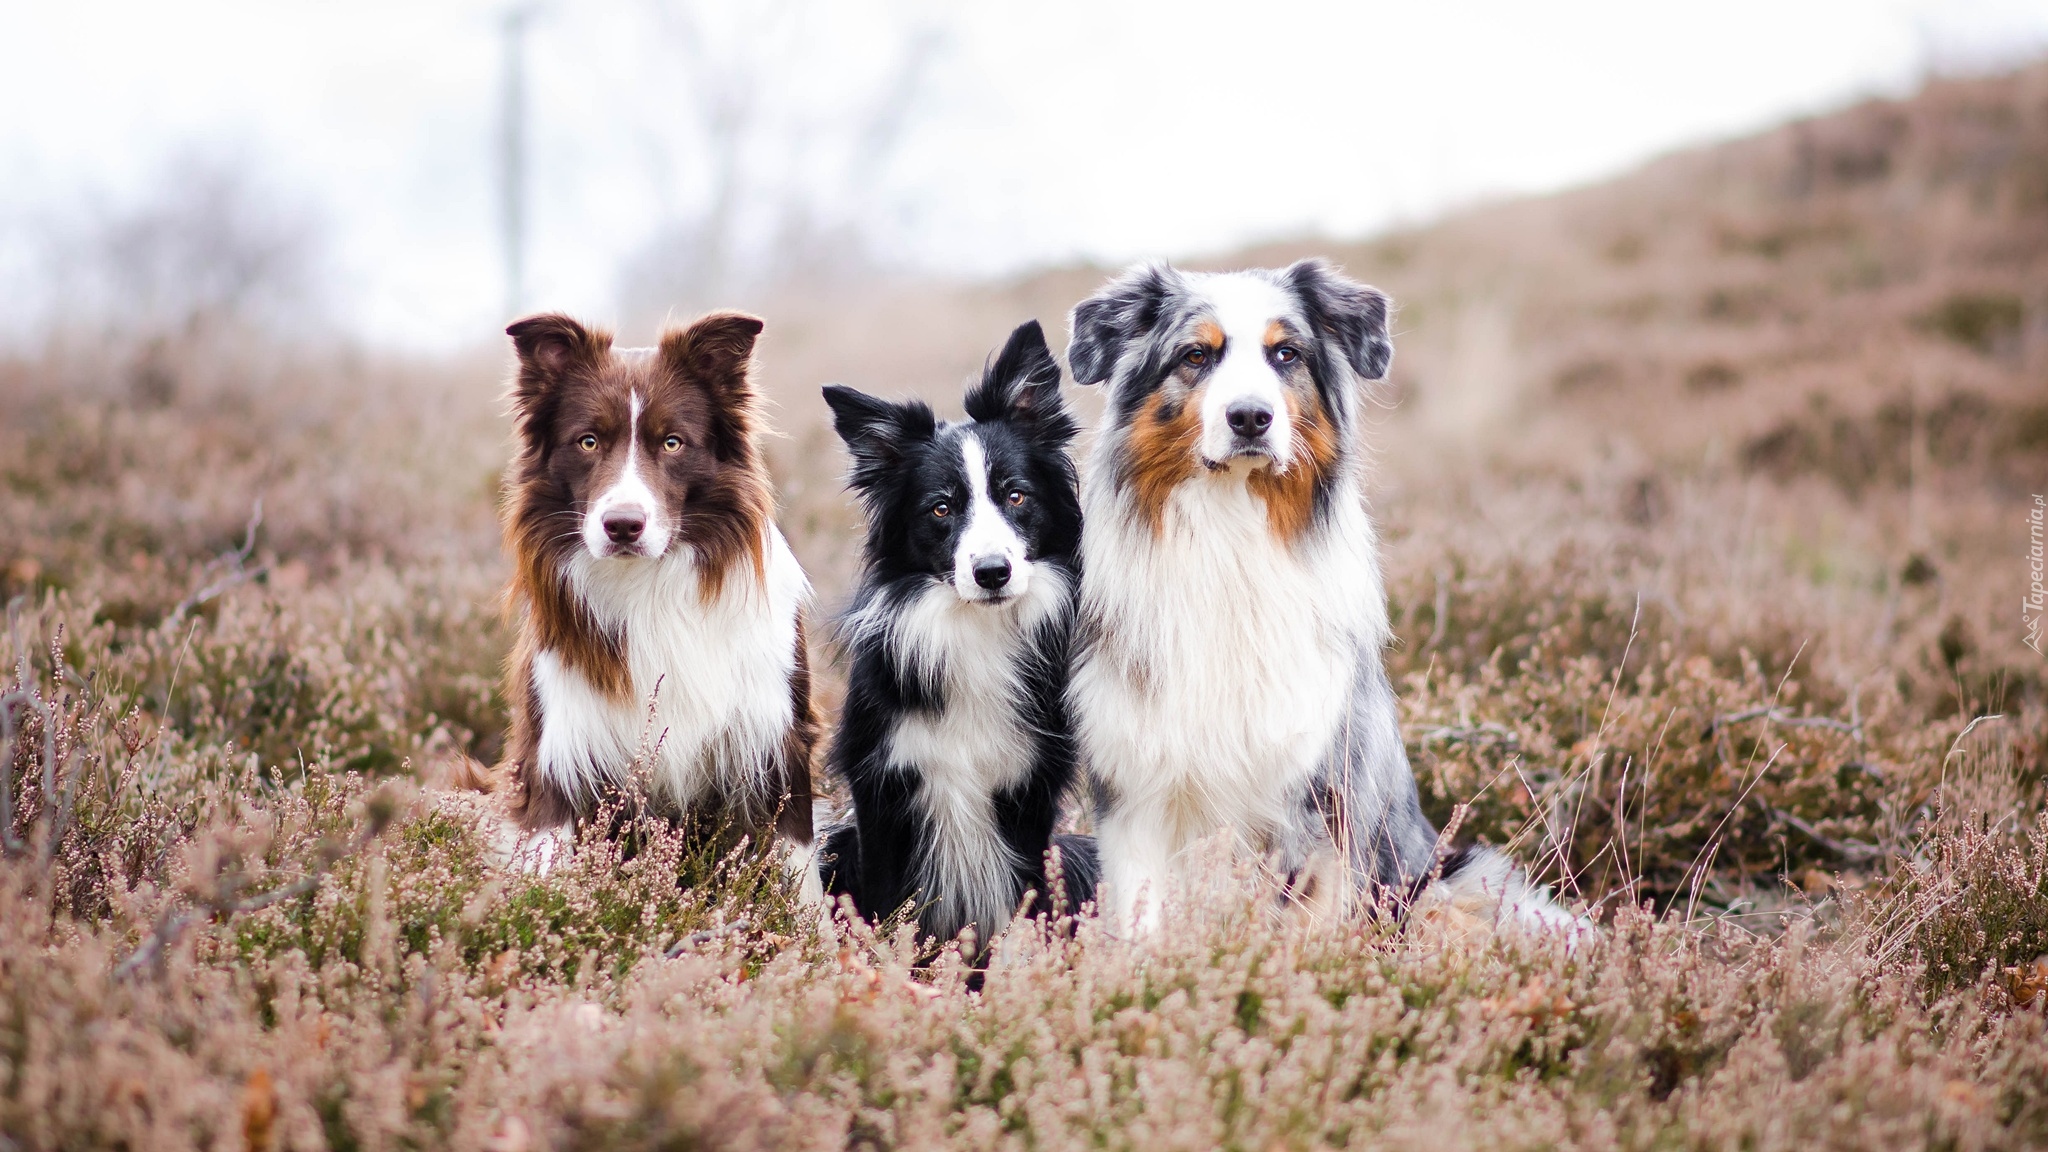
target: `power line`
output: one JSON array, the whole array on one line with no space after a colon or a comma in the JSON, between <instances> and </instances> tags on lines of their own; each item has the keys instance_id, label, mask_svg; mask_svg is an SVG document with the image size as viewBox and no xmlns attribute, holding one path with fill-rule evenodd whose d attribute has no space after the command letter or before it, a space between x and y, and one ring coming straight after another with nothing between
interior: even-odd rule
<instances>
[{"instance_id":1,"label":"power line","mask_svg":"<svg viewBox=\"0 0 2048 1152\"><path fill-rule=\"evenodd\" d=\"M516 4L502 10L503 78L500 112L499 173L501 239L505 274L505 315L517 316L525 307L526 248L529 204L527 160L528 138L525 50L526 32L538 8L533 4Z\"/></svg>"}]
</instances>

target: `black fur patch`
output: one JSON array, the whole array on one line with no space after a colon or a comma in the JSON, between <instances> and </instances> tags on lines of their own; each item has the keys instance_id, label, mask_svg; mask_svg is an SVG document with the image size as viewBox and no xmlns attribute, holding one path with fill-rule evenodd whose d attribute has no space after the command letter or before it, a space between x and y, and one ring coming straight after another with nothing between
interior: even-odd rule
<instances>
[{"instance_id":1,"label":"black fur patch","mask_svg":"<svg viewBox=\"0 0 2048 1152\"><path fill-rule=\"evenodd\" d=\"M835 385L824 391L854 462L849 482L867 513L862 578L846 617L850 620L894 615L952 578L956 540L968 517L932 515L941 502L964 510L969 494L960 440L971 431L987 456L989 490L1022 495L1001 509L1033 564L1058 570L1070 592L1079 584L1080 515L1075 470L1066 448L1078 429L1059 395L1059 369L1035 320L1018 328L967 396L968 423L940 423L922 402L890 402ZM892 762L889 744L899 721L911 712L940 713L947 707L943 682L901 660L877 628L847 629L844 638L850 665L847 696L828 764L853 797L851 819L828 832L819 868L829 894L850 896L862 915L880 919L908 903L928 911L942 894L920 890L920 864L933 837L917 768ZM1044 625L1023 637L1014 655L1021 689L1012 703L1031 742L1031 770L1022 784L990 794L994 823L1017 865L1011 908L1029 891L1046 892L1046 857L1059 811L1074 780L1077 759L1065 695L1074 611L1070 600ZM1092 900L1097 867L1092 839L1059 838L1069 908ZM926 931L956 931L920 916Z\"/></svg>"},{"instance_id":2,"label":"black fur patch","mask_svg":"<svg viewBox=\"0 0 2048 1152\"><path fill-rule=\"evenodd\" d=\"M1073 308L1068 362L1078 384L1114 383L1113 416L1126 424L1177 364L1184 339L1203 314L1198 293L1179 271L1166 264L1147 264L1132 270ZM1277 272L1258 272L1291 295L1300 316L1301 350L1326 407L1341 421L1347 420L1355 407L1338 362L1362 380L1383 379L1391 364L1390 305L1384 293L1341 276L1322 260L1306 259Z\"/></svg>"}]
</instances>

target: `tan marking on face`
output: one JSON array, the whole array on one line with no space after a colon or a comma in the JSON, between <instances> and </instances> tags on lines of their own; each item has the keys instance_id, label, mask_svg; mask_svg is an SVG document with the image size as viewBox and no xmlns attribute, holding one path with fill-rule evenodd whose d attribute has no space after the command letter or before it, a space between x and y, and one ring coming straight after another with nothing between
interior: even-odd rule
<instances>
[{"instance_id":1,"label":"tan marking on face","mask_svg":"<svg viewBox=\"0 0 2048 1152\"><path fill-rule=\"evenodd\" d=\"M706 601L719 596L732 569L744 558L751 567L757 585L766 585L765 531L773 516L774 502L768 474L756 442L762 428L758 397L750 378L752 349L763 324L758 319L738 313L716 312L662 333L657 357L665 386L701 401L702 423L681 432L687 444L708 447L709 453L686 450L679 455L696 468L687 485L689 494L680 511L683 538L698 551L700 594Z\"/></svg>"},{"instance_id":2,"label":"tan marking on face","mask_svg":"<svg viewBox=\"0 0 2048 1152\"><path fill-rule=\"evenodd\" d=\"M1129 438L1129 478L1137 506L1158 535L1163 529L1163 510L1174 488L1192 477L1197 469L1196 455L1201 433L1199 406L1192 395L1184 399L1177 412L1167 416L1165 394L1157 393L1148 398L1133 420Z\"/></svg>"},{"instance_id":3,"label":"tan marking on face","mask_svg":"<svg viewBox=\"0 0 2048 1152\"><path fill-rule=\"evenodd\" d=\"M1266 501L1270 532L1281 541L1291 543L1305 530L1313 517L1316 485L1336 463L1338 444L1334 427L1313 392L1305 397L1298 390L1290 389L1284 394L1296 446L1293 459L1283 473L1264 467L1249 474L1246 479L1249 490Z\"/></svg>"},{"instance_id":4,"label":"tan marking on face","mask_svg":"<svg viewBox=\"0 0 2048 1152\"><path fill-rule=\"evenodd\" d=\"M1213 352L1223 347L1225 340L1224 332L1218 324L1212 320L1203 320L1197 326L1195 333L1195 341Z\"/></svg>"},{"instance_id":5,"label":"tan marking on face","mask_svg":"<svg viewBox=\"0 0 2048 1152\"><path fill-rule=\"evenodd\" d=\"M1283 321L1276 319L1269 322L1264 335L1264 347L1270 349L1290 339L1290 330Z\"/></svg>"}]
</instances>

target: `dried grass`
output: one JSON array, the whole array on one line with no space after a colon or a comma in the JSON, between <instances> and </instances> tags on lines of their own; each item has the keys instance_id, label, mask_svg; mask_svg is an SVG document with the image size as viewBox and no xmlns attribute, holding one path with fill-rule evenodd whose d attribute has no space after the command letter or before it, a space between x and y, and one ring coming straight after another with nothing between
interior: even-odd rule
<instances>
[{"instance_id":1,"label":"dried grass","mask_svg":"<svg viewBox=\"0 0 2048 1152\"><path fill-rule=\"evenodd\" d=\"M509 868L489 800L436 787L454 752L490 758L503 722L494 493L505 437L489 365L412 366L222 342L152 356L148 375L73 349L0 364L0 576L5 593L0 891L0 1148L828 1147L2025 1148L2048 1140L2048 839L2043 666L2011 618L2023 538L2009 484L2032 442L1837 475L1838 452L1753 469L1732 449L1789 415L1757 392L1824 362L1853 377L1866 344L1771 358L1832 324L1739 318L1766 305L1735 293L1720 311L1596 308L1604 293L1684 295L1678 263L1815 270L1864 255L1892 271L1872 290L1887 341L1929 340L1999 406L2043 357L2035 294L1984 313L1918 304L1997 291L2028 256L2037 205L1994 179L1990 225L2019 219L1990 284L1971 287L1930 231L1910 238L1940 275L1921 284L1856 220L1885 148L1887 180L1933 180L1956 155L1916 135L1939 108L1864 140L1872 112L1822 125L1807 166L1835 222L1793 187L1795 229L1751 186L1748 215L1698 213L1566 234L1597 271L1558 281L1536 357L1608 364L1537 407L1547 421L1634 432L1602 447L1550 425L1444 440L1430 381L1456 379L1444 332L1484 337L1486 324L1428 318L1493 236L1486 214L1384 250L1420 353L1408 404L1377 428L1404 730L1431 811L1513 851L1605 923L1582 945L1362 921L1316 930L1271 917L1254 877L1219 866L1146 941L1116 939L1095 922L1013 928L980 988L952 950L934 960L903 932L818 922L773 860L744 846L716 855L620 812L630 836L587 839L545 874ZM852 552L836 452L809 396L827 351L870 387L910 380L942 397L1022 308L1051 312L1092 285L1085 269L933 305L974 323L902 325L902 295L771 327L766 379L788 435L771 446L787 531L833 604ZM1694 337L1718 369L1659 376L1641 365ZM2012 171L2026 175L2037 108L2023 101ZM1900 443L1872 433L1857 451L1918 453L1912 419ZM1772 310L1803 291L1796 276L1773 287ZM1654 171L1621 200L1655 202Z\"/></svg>"}]
</instances>

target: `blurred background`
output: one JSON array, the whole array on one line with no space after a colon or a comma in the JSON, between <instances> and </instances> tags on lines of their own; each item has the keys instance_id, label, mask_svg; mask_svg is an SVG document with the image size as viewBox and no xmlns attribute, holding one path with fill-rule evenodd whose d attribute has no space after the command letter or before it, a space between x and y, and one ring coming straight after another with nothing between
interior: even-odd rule
<instances>
[{"instance_id":1,"label":"blurred background","mask_svg":"<svg viewBox=\"0 0 2048 1152\"><path fill-rule=\"evenodd\" d=\"M1016 322L1038 316L1062 340L1066 310L1127 261L1164 257L1207 268L1327 256L1397 300L1396 360L1371 428L1406 728L1433 816L1480 796L1468 832L1541 844L1560 877L1671 894L1715 835L1714 899L1731 908L1772 876L1825 886L1904 844L1959 741L1994 739L2026 789L2048 771L2026 515L2048 469L2048 5L1987 0L1697 4L924 3L918 1L34 4L5 2L0 104L0 581L16 656L67 620L76 664L106 668L197 752L388 771L462 750L491 759L503 725L496 490L508 452L503 325L518 312L563 308L649 344L663 321L722 304L759 310L781 521L833 612L852 579L857 524L816 387L835 380L956 410L961 386Z\"/></svg>"},{"instance_id":2,"label":"blurred background","mask_svg":"<svg viewBox=\"0 0 2048 1152\"><path fill-rule=\"evenodd\" d=\"M488 344L510 308L559 307L643 327L674 309L886 278L990 279L1048 266L1224 252L1256 241L1356 237L1427 222L1474 203L1588 183L1668 151L1914 88L1927 76L2007 68L2048 44L2048 5L1983 0L1666 5L1074 3L954 5L913 0L718 2L699 0L146 4L6 4L10 47L0 86L0 221L10 335L20 341L91 309L166 324L181 310L231 311L267 323L311 323L377 347L437 352Z\"/></svg>"}]
</instances>

